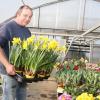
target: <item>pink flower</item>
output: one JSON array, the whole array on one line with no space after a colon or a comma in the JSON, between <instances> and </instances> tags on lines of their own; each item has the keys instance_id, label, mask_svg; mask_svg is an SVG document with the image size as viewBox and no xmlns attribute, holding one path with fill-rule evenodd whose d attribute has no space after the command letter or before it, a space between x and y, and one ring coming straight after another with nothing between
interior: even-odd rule
<instances>
[{"instance_id":1,"label":"pink flower","mask_svg":"<svg viewBox=\"0 0 100 100\"><path fill-rule=\"evenodd\" d=\"M71 95L70 95L65 92L66 93L64 93L58 97L58 100L72 100L72 99Z\"/></svg>"}]
</instances>

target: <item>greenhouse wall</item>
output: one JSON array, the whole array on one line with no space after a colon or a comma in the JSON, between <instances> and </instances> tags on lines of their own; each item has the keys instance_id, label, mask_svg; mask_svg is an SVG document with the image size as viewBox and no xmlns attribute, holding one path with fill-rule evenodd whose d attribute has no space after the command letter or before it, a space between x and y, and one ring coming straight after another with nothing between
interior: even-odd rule
<instances>
[{"instance_id":1,"label":"greenhouse wall","mask_svg":"<svg viewBox=\"0 0 100 100\"><path fill-rule=\"evenodd\" d=\"M33 27L42 28L60 29L75 30L87 30L96 24L98 24L100 19L100 15L99 11L100 7L100 3L99 0L65 0L65 2L62 2L46 6L38 8L34 10L33 11L34 15L33 13L33 19L32 23Z\"/></svg>"},{"instance_id":2,"label":"greenhouse wall","mask_svg":"<svg viewBox=\"0 0 100 100\"><path fill-rule=\"evenodd\" d=\"M28 5L32 7L33 9L33 15L31 23L27 26L30 27L31 27L35 29L41 29L39 30L46 29L42 32L46 32L46 33L52 29L55 30L54 32L61 33L62 35L63 31L61 30L66 30L71 31L72 34L74 32L77 36L78 32L77 31L80 31L82 32L87 30L96 25L99 24L100 18L100 0L10 0L10 2L8 2L5 0L3 0L0 4L0 10L1 14L0 19L0 23L1 23L6 20L13 16L17 10L22 4L23 6L23 2ZM61 36L56 36L56 39L60 40L62 39ZM33 29L32 33L37 32L37 33L41 31L38 30L34 31ZM99 27L96 31L99 33L100 32L100 28ZM54 34L53 36L49 35L49 37L54 38ZM95 53L93 53L94 59L95 57ZM61 40L63 41L64 44L65 42L65 40ZM90 56L88 52L87 54ZM53 31L52 30L52 35L53 33ZM92 57L92 52L91 55ZM9 14L8 12L9 10ZM78 30L76 31L74 30Z\"/></svg>"},{"instance_id":3,"label":"greenhouse wall","mask_svg":"<svg viewBox=\"0 0 100 100\"><path fill-rule=\"evenodd\" d=\"M32 7L33 9L33 17L31 23L29 25L30 27L43 28L58 29L75 30L87 30L96 24L98 24L100 19L100 15L99 11L100 7L100 1L98 0L44 0L46 1L40 0L23 0L23 2L28 5ZM10 0L10 2L8 2L5 0L3 0L0 4L0 11L2 14L2 16L0 16L0 23L1 23L5 20L13 16L18 8L23 4L22 1L22 0ZM54 2L56 3L51 3ZM3 14L2 12L3 10ZM9 14L8 12L9 10ZM43 5L45 6L42 6Z\"/></svg>"}]
</instances>

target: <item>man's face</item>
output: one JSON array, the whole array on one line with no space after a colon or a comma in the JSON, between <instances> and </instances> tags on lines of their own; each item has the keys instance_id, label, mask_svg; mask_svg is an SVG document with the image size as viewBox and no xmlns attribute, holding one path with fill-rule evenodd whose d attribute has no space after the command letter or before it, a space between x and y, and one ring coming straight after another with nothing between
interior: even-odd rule
<instances>
[{"instance_id":1,"label":"man's face","mask_svg":"<svg viewBox=\"0 0 100 100\"><path fill-rule=\"evenodd\" d=\"M32 11L29 9L23 9L19 14L18 12L17 17L20 25L23 26L27 26L25 25L29 24L30 21L32 16Z\"/></svg>"}]
</instances>

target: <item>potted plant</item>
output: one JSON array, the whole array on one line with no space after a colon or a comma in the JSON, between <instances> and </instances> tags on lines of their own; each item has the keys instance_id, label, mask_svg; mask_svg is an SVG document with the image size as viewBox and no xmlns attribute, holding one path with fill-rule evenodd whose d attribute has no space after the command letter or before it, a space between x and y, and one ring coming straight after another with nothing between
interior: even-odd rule
<instances>
[{"instance_id":1,"label":"potted plant","mask_svg":"<svg viewBox=\"0 0 100 100\"><path fill-rule=\"evenodd\" d=\"M84 62L80 60L72 60L68 61L62 64L62 68L61 66L60 69L57 71L56 78L58 82L61 81L63 82L64 86L64 91L68 92L66 93L72 95L73 99L74 100L76 97L77 96L84 92L87 92L94 95L95 96L100 94L100 83L99 85L100 78L100 74L97 72L93 70L87 69L86 66L85 62Z\"/></svg>"},{"instance_id":2,"label":"potted plant","mask_svg":"<svg viewBox=\"0 0 100 100\"><path fill-rule=\"evenodd\" d=\"M10 50L10 54L9 61L16 67L16 71L17 75L19 73L23 75L27 80L31 80L31 79L33 80L35 78L40 79L38 78L42 77L42 79L47 78L49 77L51 72L52 72L53 68L53 67L57 61L58 58L61 53L63 53L64 50L65 52L65 48L64 46L60 46L58 42L57 41L52 39L53 40L46 38L48 37L41 37L43 36L38 37L38 38L33 35L33 36L30 37L25 40L22 40L21 42L20 38L13 38L12 44Z\"/></svg>"}]
</instances>

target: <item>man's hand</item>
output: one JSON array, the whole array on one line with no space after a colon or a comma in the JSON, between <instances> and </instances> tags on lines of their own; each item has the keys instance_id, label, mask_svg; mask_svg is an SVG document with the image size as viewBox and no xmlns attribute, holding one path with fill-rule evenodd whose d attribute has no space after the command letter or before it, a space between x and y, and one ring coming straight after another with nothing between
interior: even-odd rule
<instances>
[{"instance_id":1,"label":"man's hand","mask_svg":"<svg viewBox=\"0 0 100 100\"><path fill-rule=\"evenodd\" d=\"M16 73L15 74L15 69L13 65L11 64L10 64L6 66L6 70L9 76L10 75L15 75Z\"/></svg>"},{"instance_id":2,"label":"man's hand","mask_svg":"<svg viewBox=\"0 0 100 100\"><path fill-rule=\"evenodd\" d=\"M8 74L11 75L15 75L15 69L13 65L9 63L9 62L2 48L0 46L0 61L4 66L5 67Z\"/></svg>"}]
</instances>

